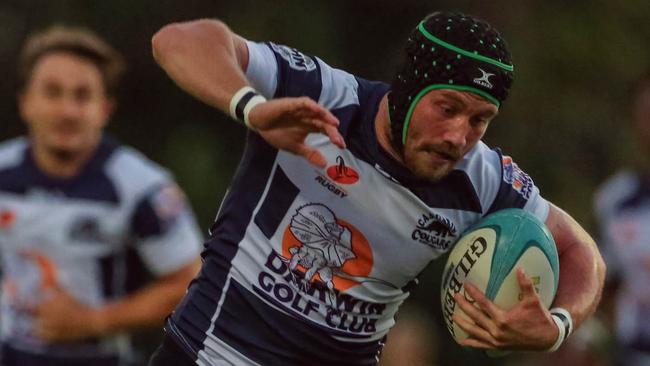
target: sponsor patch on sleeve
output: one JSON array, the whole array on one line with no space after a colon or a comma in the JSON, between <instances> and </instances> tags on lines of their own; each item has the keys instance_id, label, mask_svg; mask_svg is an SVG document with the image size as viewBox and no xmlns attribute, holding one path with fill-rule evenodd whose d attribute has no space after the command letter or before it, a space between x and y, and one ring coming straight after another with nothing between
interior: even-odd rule
<instances>
[{"instance_id":1,"label":"sponsor patch on sleeve","mask_svg":"<svg viewBox=\"0 0 650 366\"><path fill-rule=\"evenodd\" d=\"M533 182L529 175L519 168L510 156L504 156L502 157L503 175L503 181L509 185L525 199L529 199L534 187Z\"/></svg>"},{"instance_id":2,"label":"sponsor patch on sleeve","mask_svg":"<svg viewBox=\"0 0 650 366\"><path fill-rule=\"evenodd\" d=\"M300 71L305 71L309 72L316 69L316 65L314 61L311 57L306 55L294 48L291 48L287 46L270 43L272 49L284 59L289 65L292 69Z\"/></svg>"},{"instance_id":3,"label":"sponsor patch on sleeve","mask_svg":"<svg viewBox=\"0 0 650 366\"><path fill-rule=\"evenodd\" d=\"M173 184L163 187L155 193L152 196L150 201L153 209L160 220L165 223L169 224L175 221L175 219L185 211L187 207L185 197L180 188Z\"/></svg>"}]
</instances>

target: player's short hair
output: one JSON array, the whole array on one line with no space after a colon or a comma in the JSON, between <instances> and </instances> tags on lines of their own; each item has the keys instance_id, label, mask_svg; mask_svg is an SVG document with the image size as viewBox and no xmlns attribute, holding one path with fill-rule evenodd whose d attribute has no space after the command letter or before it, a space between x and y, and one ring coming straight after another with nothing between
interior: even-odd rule
<instances>
[{"instance_id":1,"label":"player's short hair","mask_svg":"<svg viewBox=\"0 0 650 366\"><path fill-rule=\"evenodd\" d=\"M122 55L114 48L95 33L85 28L71 27L60 25L55 25L43 31L30 35L27 39L21 51L18 68L18 86L20 90L24 89L31 78L34 67L42 57L52 53L63 52L88 60L96 65L101 75L107 96L114 96L120 80L125 71L126 65Z\"/></svg>"},{"instance_id":2,"label":"player's short hair","mask_svg":"<svg viewBox=\"0 0 650 366\"><path fill-rule=\"evenodd\" d=\"M396 149L401 152L404 145L412 111L421 97L429 91L435 89L452 89L472 92L481 96L498 107L506 98L513 81L513 67L510 54L506 44L496 29L486 22L472 16L454 12L437 12L426 16L411 33L406 44L402 66L391 84L391 91L388 97L392 141Z\"/></svg>"}]
</instances>

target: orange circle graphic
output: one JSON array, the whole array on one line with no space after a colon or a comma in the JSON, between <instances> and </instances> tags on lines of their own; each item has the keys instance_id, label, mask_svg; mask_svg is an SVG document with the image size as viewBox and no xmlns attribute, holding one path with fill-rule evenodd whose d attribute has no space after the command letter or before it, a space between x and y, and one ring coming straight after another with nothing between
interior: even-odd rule
<instances>
[{"instance_id":1,"label":"orange circle graphic","mask_svg":"<svg viewBox=\"0 0 650 366\"><path fill-rule=\"evenodd\" d=\"M374 261L372 251L368 241L362 233L356 228L343 220L337 219L336 223L350 230L352 251L355 257L346 260L340 268L332 268L334 274L332 282L337 290L342 291L361 284L357 281L337 275L337 271L342 272L348 275L358 277L367 277L372 269ZM291 227L289 224L284 230L282 242L282 256L289 259L293 256L289 249L293 247L300 248L304 244L298 240L291 231ZM298 263L296 268L303 273L306 273L308 269ZM310 281L315 280L323 281L317 272L312 279L306 279Z\"/></svg>"}]
</instances>

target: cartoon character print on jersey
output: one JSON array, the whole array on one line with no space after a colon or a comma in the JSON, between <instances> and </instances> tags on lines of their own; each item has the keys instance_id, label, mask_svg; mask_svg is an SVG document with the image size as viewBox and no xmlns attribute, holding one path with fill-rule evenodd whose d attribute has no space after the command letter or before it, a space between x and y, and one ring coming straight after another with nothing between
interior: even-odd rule
<instances>
[{"instance_id":1,"label":"cartoon character print on jersey","mask_svg":"<svg viewBox=\"0 0 650 366\"><path fill-rule=\"evenodd\" d=\"M304 280L308 283L314 283L319 280L325 284L330 293L329 301L333 303L337 292L343 291L364 282L371 282L381 284L393 288L398 288L384 280L368 277L373 265L373 256L369 243L362 233L349 223L337 218L330 208L320 203L310 203L297 209L285 233L283 243L283 259L287 262L292 275L297 271L304 273ZM300 278L294 278L294 283L299 284Z\"/></svg>"},{"instance_id":2,"label":"cartoon character print on jersey","mask_svg":"<svg viewBox=\"0 0 650 366\"><path fill-rule=\"evenodd\" d=\"M336 222L336 217L325 205L309 205L301 207L291 219L290 229L293 234L303 245L290 247L289 251L292 255L289 267L293 271L299 264L307 269L306 278L309 282L314 276L317 272L330 290L334 290L333 275L333 269L339 271L346 261L356 257L352 249L352 236L350 230Z\"/></svg>"}]
</instances>

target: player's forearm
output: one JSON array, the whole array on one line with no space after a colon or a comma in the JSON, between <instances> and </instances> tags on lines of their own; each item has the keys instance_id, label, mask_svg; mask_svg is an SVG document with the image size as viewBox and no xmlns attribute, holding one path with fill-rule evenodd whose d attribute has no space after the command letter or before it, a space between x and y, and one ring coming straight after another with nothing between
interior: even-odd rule
<instances>
[{"instance_id":1,"label":"player's forearm","mask_svg":"<svg viewBox=\"0 0 650 366\"><path fill-rule=\"evenodd\" d=\"M605 276L605 265L593 239L574 220L564 213L568 218L568 226L564 228L572 233L566 236L573 242L565 243L559 248L560 264L560 280L556 296L552 306L565 308L572 314L575 329L594 312L600 300Z\"/></svg>"},{"instance_id":2,"label":"player's forearm","mask_svg":"<svg viewBox=\"0 0 650 366\"><path fill-rule=\"evenodd\" d=\"M238 90L247 84L244 72L247 62L247 53L241 49L246 47L242 39L232 32L222 22L214 20L199 20L183 23L176 23L165 26L155 34L152 40L152 47L155 60L180 87L201 101L227 112L231 96Z\"/></svg>"},{"instance_id":3,"label":"player's forearm","mask_svg":"<svg viewBox=\"0 0 650 366\"><path fill-rule=\"evenodd\" d=\"M138 328L162 325L165 318L176 306L184 294L190 281L198 272L200 265L200 259L189 264L172 274L163 277L129 296L108 304L95 310L95 319L97 332L101 334L108 334Z\"/></svg>"}]
</instances>

